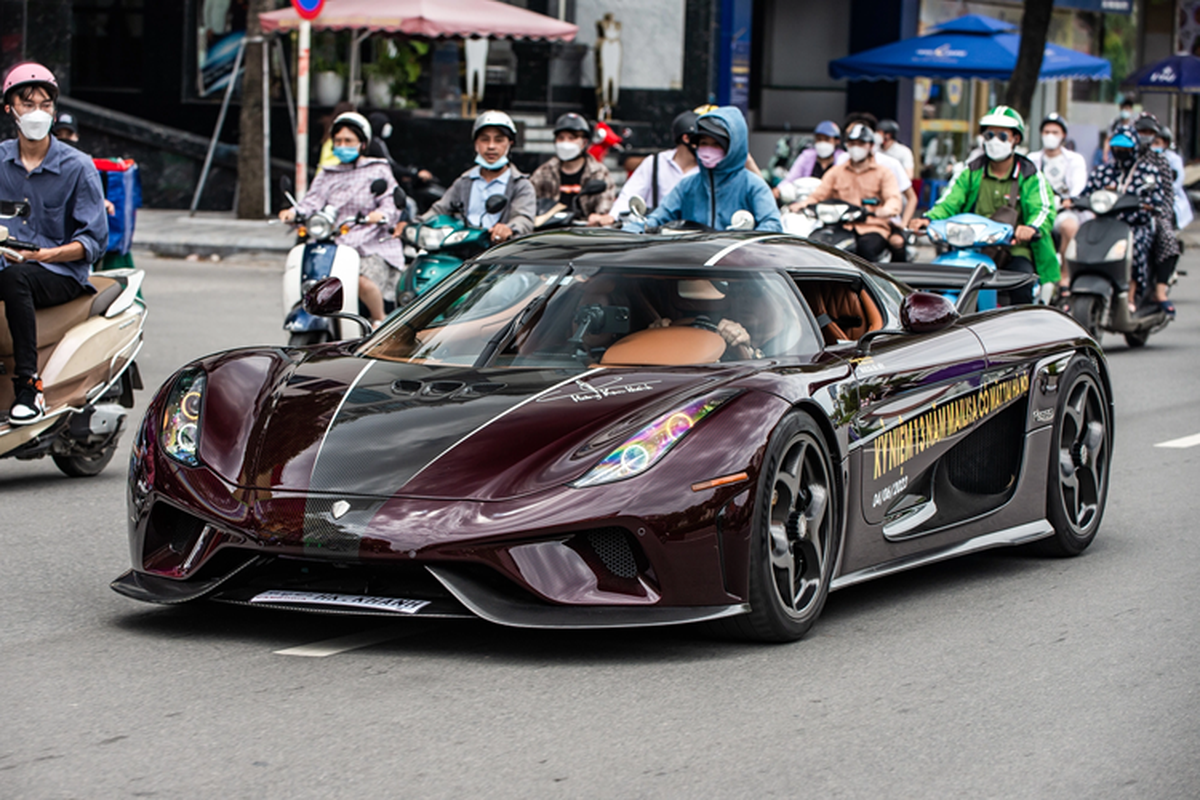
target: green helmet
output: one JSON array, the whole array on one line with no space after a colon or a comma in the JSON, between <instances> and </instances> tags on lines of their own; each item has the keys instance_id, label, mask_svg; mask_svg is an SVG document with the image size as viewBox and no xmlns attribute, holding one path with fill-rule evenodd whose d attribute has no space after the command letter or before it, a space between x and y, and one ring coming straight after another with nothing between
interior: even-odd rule
<instances>
[{"instance_id":1,"label":"green helmet","mask_svg":"<svg viewBox=\"0 0 1200 800\"><path fill-rule=\"evenodd\" d=\"M980 121L980 127L999 127L1015 129L1020 135L1023 142L1026 137L1025 123L1021 115L1014 109L1008 106L1000 105L990 110Z\"/></svg>"}]
</instances>

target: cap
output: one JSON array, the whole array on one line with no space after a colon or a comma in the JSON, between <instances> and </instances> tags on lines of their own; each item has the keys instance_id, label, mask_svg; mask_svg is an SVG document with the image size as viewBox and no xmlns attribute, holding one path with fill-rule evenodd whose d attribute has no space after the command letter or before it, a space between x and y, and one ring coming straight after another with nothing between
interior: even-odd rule
<instances>
[{"instance_id":1,"label":"cap","mask_svg":"<svg viewBox=\"0 0 1200 800\"><path fill-rule=\"evenodd\" d=\"M61 113L57 118L52 130L56 131L60 129L67 129L74 133L78 133L78 127L73 115L66 113Z\"/></svg>"},{"instance_id":2,"label":"cap","mask_svg":"<svg viewBox=\"0 0 1200 800\"><path fill-rule=\"evenodd\" d=\"M840 138L841 134L840 129L836 123L830 120L823 120L818 124L814 130L814 134L824 135L833 138Z\"/></svg>"}]
</instances>

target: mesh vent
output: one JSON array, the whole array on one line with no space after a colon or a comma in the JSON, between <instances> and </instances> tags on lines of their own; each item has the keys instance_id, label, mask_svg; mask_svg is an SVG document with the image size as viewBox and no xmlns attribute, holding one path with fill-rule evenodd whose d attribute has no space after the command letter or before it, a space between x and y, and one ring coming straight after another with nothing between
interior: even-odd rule
<instances>
[{"instance_id":1,"label":"mesh vent","mask_svg":"<svg viewBox=\"0 0 1200 800\"><path fill-rule=\"evenodd\" d=\"M614 576L630 579L637 577L637 566L633 551L629 543L628 534L623 528L606 528L587 532L586 537L589 544L604 565Z\"/></svg>"},{"instance_id":2,"label":"mesh vent","mask_svg":"<svg viewBox=\"0 0 1200 800\"><path fill-rule=\"evenodd\" d=\"M1022 401L1014 404L998 414L964 439L947 454L946 463L951 484L959 490L974 494L994 495L1006 491L1014 483L1022 452L1026 403Z\"/></svg>"},{"instance_id":3,"label":"mesh vent","mask_svg":"<svg viewBox=\"0 0 1200 800\"><path fill-rule=\"evenodd\" d=\"M360 536L348 529L350 520L345 518L339 521L333 519L331 511L333 499L309 497L306 507L303 542L306 550L315 549L327 552L346 553L356 553L361 541Z\"/></svg>"}]
</instances>

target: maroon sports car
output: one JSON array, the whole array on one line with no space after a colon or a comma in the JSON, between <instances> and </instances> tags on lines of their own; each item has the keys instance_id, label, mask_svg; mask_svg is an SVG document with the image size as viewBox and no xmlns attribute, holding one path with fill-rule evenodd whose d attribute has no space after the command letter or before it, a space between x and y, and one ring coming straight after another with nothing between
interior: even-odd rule
<instances>
[{"instance_id":1,"label":"maroon sports car","mask_svg":"<svg viewBox=\"0 0 1200 800\"><path fill-rule=\"evenodd\" d=\"M141 424L132 455L128 501L132 569L112 583L119 593L157 604L212 600L279 608L421 617L478 617L505 625L558 628L657 625L705 621L736 635L771 641L796 640L812 626L831 589L984 548L1023 545L1071 556L1088 547L1101 521L1108 488L1113 412L1104 354L1078 324L1052 308L1033 306L961 314L948 299L910 286L936 286L972 295L980 284L1002 289L1009 277L933 267L894 267L904 282L856 259L788 235L737 233L652 237L593 230L534 235L491 249L364 339L308 348L261 347L217 353L185 366L160 389Z\"/></svg>"}]
</instances>

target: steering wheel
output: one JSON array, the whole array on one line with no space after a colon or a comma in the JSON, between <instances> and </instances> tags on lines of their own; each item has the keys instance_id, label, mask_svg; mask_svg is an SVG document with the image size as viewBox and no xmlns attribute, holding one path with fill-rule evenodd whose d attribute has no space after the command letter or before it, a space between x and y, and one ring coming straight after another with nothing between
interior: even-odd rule
<instances>
[{"instance_id":1,"label":"steering wheel","mask_svg":"<svg viewBox=\"0 0 1200 800\"><path fill-rule=\"evenodd\" d=\"M689 324L689 326L709 331L715 333L719 333L718 325L705 315L698 315Z\"/></svg>"}]
</instances>

